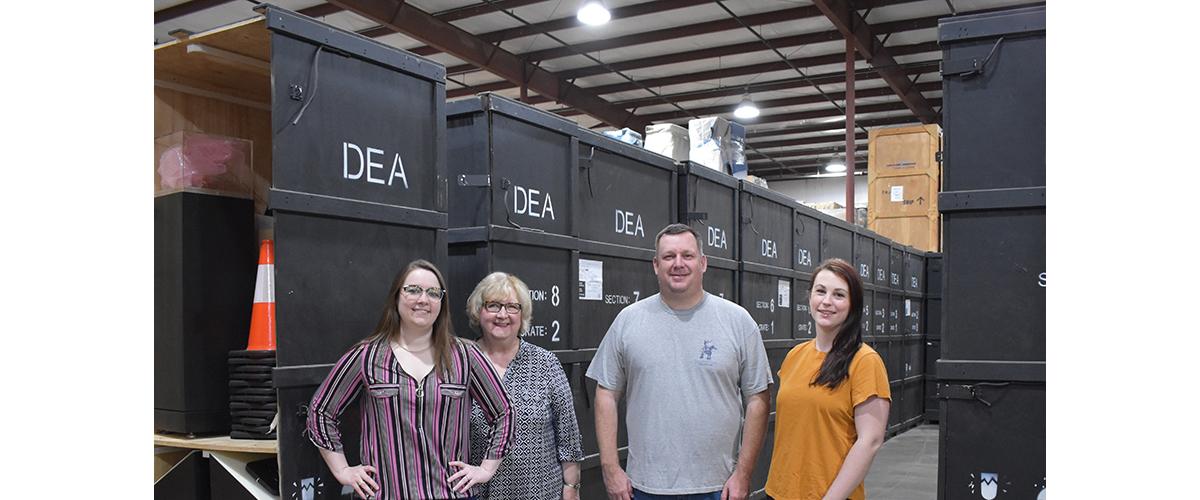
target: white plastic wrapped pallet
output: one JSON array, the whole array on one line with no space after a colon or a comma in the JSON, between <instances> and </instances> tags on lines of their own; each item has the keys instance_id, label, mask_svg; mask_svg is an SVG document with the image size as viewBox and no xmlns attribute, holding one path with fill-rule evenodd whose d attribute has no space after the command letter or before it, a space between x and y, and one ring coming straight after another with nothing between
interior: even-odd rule
<instances>
[{"instance_id":1,"label":"white plastic wrapped pallet","mask_svg":"<svg viewBox=\"0 0 1200 500\"><path fill-rule=\"evenodd\" d=\"M690 120L688 129L690 142L689 160L707 167L742 178L747 175L744 148L745 130L743 126L720 117L714 116Z\"/></svg>"},{"instance_id":2,"label":"white plastic wrapped pallet","mask_svg":"<svg viewBox=\"0 0 1200 500\"><path fill-rule=\"evenodd\" d=\"M688 130L677 124L665 123L663 124L654 124L646 127L645 149L670 157L676 161L685 161L689 159L689 137Z\"/></svg>"}]
</instances>

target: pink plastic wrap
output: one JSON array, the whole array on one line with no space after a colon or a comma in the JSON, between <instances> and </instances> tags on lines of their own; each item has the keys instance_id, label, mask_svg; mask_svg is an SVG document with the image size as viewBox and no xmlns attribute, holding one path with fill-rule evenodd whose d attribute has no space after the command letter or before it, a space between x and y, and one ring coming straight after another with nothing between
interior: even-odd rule
<instances>
[{"instance_id":1,"label":"pink plastic wrap","mask_svg":"<svg viewBox=\"0 0 1200 500\"><path fill-rule=\"evenodd\" d=\"M253 195L253 174L251 166L252 150L251 142L243 139L189 132L177 132L156 141L158 156L156 171L158 179L156 191L173 190L183 188L201 188L230 194Z\"/></svg>"}]
</instances>

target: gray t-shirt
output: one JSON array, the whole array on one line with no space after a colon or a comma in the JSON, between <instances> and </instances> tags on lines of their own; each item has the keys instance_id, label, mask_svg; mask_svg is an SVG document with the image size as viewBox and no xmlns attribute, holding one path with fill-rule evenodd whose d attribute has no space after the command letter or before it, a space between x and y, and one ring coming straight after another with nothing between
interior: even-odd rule
<instances>
[{"instance_id":1,"label":"gray t-shirt","mask_svg":"<svg viewBox=\"0 0 1200 500\"><path fill-rule=\"evenodd\" d=\"M676 311L668 307L657 294L624 308L617 316L602 341L586 375L605 388L623 393L626 401L629 448L626 470L634 487L652 494L689 494L719 491L733 472L739 445L745 398L765 390L773 382L765 350L756 323L742 307L706 292L700 303L690 310Z\"/></svg>"}]
</instances>

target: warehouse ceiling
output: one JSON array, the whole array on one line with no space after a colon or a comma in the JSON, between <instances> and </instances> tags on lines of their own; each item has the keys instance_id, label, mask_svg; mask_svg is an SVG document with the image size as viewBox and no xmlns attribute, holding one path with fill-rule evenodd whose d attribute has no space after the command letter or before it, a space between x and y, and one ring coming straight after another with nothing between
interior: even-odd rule
<instances>
[{"instance_id":1,"label":"warehouse ceiling","mask_svg":"<svg viewBox=\"0 0 1200 500\"><path fill-rule=\"evenodd\" d=\"M866 168L866 129L939 121L941 106L940 49L937 44L937 20L942 17L1045 3L1015 0L657 0L605 0L612 21L600 26L585 26L575 18L582 0L281 0L269 2L431 59L447 67L447 98L453 100L489 90L571 118L586 127L604 131L625 127L641 132L650 123L676 123L686 128L689 118L717 115L746 125L749 173L772 181L812 176L845 148L846 34L856 48L855 95L856 163L860 171ZM155 0L155 44L164 43L185 32L198 33L257 16L252 9L258 2L244 0ZM732 110L748 95L762 111L756 119L735 119Z\"/></svg>"}]
</instances>

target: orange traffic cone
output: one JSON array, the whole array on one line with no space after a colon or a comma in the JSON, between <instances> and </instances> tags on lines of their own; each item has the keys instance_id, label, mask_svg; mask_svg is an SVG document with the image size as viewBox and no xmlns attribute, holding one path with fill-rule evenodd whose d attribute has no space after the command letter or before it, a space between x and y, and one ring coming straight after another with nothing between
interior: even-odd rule
<instances>
[{"instance_id":1,"label":"orange traffic cone","mask_svg":"<svg viewBox=\"0 0 1200 500\"><path fill-rule=\"evenodd\" d=\"M261 244L250 330L247 350L256 351L272 351L276 349L275 300L274 293L274 263L273 240L262 240Z\"/></svg>"}]
</instances>

